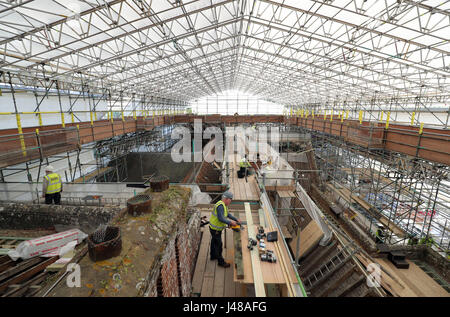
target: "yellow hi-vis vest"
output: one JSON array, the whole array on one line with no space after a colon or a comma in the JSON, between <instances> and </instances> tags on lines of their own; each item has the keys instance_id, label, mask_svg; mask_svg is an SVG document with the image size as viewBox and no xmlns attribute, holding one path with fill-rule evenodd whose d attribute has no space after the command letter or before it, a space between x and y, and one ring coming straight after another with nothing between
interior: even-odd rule
<instances>
[{"instance_id":1,"label":"yellow hi-vis vest","mask_svg":"<svg viewBox=\"0 0 450 317\"><path fill-rule=\"evenodd\" d=\"M242 159L239 164L240 167L251 167L251 164L247 161L244 159Z\"/></svg>"},{"instance_id":2,"label":"yellow hi-vis vest","mask_svg":"<svg viewBox=\"0 0 450 317\"><path fill-rule=\"evenodd\" d=\"M218 206L222 205L224 209L224 218L226 218L228 214L228 210L226 204L221 200L216 203L212 213L209 221L210 223L210 228L212 228L214 230L221 231L227 227L227 224L220 221L219 220L217 216L217 210Z\"/></svg>"},{"instance_id":3,"label":"yellow hi-vis vest","mask_svg":"<svg viewBox=\"0 0 450 317\"><path fill-rule=\"evenodd\" d=\"M59 174L56 173L52 173L45 176L44 177L48 182L47 188L46 190L46 194L52 194L60 192L62 187L61 180Z\"/></svg>"}]
</instances>

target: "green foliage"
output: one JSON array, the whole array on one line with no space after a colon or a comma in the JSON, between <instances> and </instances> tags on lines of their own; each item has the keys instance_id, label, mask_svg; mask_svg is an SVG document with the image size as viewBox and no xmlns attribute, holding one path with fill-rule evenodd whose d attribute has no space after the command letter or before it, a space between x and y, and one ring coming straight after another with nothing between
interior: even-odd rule
<instances>
[{"instance_id":1,"label":"green foliage","mask_svg":"<svg viewBox=\"0 0 450 317\"><path fill-rule=\"evenodd\" d=\"M423 244L428 245L430 246L434 244L434 242L433 238L429 237L427 237L429 238L425 237L421 239L420 238L419 244Z\"/></svg>"}]
</instances>

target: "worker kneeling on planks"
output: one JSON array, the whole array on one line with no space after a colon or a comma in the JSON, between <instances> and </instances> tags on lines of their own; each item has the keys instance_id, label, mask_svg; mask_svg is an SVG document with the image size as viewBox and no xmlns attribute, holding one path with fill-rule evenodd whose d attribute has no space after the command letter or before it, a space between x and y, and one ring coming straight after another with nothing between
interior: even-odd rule
<instances>
[{"instance_id":1,"label":"worker kneeling on planks","mask_svg":"<svg viewBox=\"0 0 450 317\"><path fill-rule=\"evenodd\" d=\"M222 251L223 247L221 236L222 236L222 230L228 226L235 227L236 225L241 223L241 221L228 212L228 207L232 201L233 195L230 191L226 191L222 196L222 200L216 203L211 215L209 222L211 236L210 257L211 260L218 260L218 265L226 268L231 266L225 261L222 255ZM228 218L232 220L228 220Z\"/></svg>"}]
</instances>

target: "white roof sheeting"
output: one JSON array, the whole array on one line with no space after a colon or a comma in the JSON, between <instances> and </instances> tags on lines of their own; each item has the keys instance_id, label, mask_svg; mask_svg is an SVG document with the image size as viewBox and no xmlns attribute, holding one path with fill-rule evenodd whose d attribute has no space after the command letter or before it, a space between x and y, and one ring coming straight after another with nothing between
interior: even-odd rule
<instances>
[{"instance_id":1,"label":"white roof sheeting","mask_svg":"<svg viewBox=\"0 0 450 317\"><path fill-rule=\"evenodd\" d=\"M286 105L295 105L363 100L370 100L375 96L386 99L422 96L448 96L450 91L450 1L344 0L287 0L128 0L89 0L81 1L45 0L0 2L0 69L21 76L16 84L33 84L36 78L48 77L60 81L60 87L76 90L88 84L92 91L122 91L126 94L145 93L164 98L188 101L232 89L253 92L267 100Z\"/></svg>"}]
</instances>

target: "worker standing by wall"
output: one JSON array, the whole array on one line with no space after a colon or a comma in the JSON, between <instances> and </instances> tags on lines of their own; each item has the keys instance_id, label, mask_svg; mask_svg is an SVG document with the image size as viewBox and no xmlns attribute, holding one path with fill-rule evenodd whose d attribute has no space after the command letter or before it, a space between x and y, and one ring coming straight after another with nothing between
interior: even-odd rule
<instances>
[{"instance_id":1,"label":"worker standing by wall","mask_svg":"<svg viewBox=\"0 0 450 317\"><path fill-rule=\"evenodd\" d=\"M228 207L230 204L233 197L232 193L230 191L226 191L223 195L221 200L217 202L212 212L210 219L211 246L210 249L210 259L213 260L218 259L218 265L226 268L231 265L225 261L222 255L222 246L223 246L221 237L222 233L222 230L229 226L235 226L239 223L240 224L240 220L236 218L228 212ZM228 218L232 220L228 220Z\"/></svg>"},{"instance_id":2,"label":"worker standing by wall","mask_svg":"<svg viewBox=\"0 0 450 317\"><path fill-rule=\"evenodd\" d=\"M61 178L59 174L54 172L53 166L49 165L45 169L46 174L43 180L42 197L45 198L45 204L52 204L53 201L55 204L60 205L61 196L62 188L62 183Z\"/></svg>"}]
</instances>

